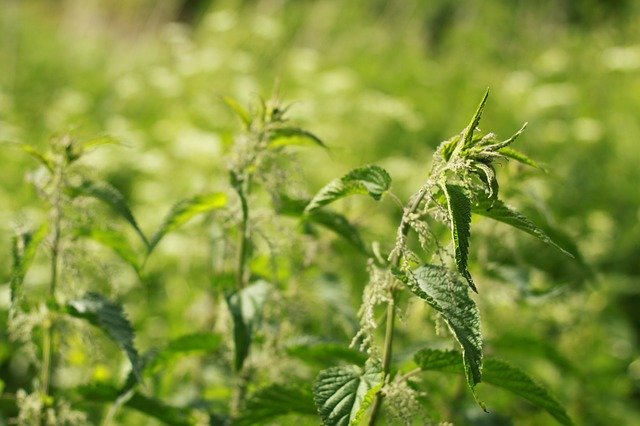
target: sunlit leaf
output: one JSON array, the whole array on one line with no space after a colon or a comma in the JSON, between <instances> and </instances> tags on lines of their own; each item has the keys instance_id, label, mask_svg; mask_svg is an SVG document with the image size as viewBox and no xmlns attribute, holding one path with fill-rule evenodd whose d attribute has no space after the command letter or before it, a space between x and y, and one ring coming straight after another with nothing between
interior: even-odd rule
<instances>
[{"instance_id":1,"label":"sunlit leaf","mask_svg":"<svg viewBox=\"0 0 640 426\"><path fill-rule=\"evenodd\" d=\"M468 385L471 389L482 380L482 338L480 328L480 318L478 308L468 293L468 287L458 274L443 267L432 265L426 265L406 274L394 269L394 274L410 288L412 292L424 300L433 308L440 313L463 351L464 370Z\"/></svg>"},{"instance_id":2,"label":"sunlit leaf","mask_svg":"<svg viewBox=\"0 0 640 426\"><path fill-rule=\"evenodd\" d=\"M503 361L489 357L484 359L482 382L505 389L524 398L534 405L545 410L563 425L572 425L571 420L562 406L545 388L538 384L519 368L514 367ZM446 351L426 349L415 353L414 360L422 370L439 371L453 373L465 373L461 355L458 351Z\"/></svg>"},{"instance_id":3,"label":"sunlit leaf","mask_svg":"<svg viewBox=\"0 0 640 426\"><path fill-rule=\"evenodd\" d=\"M234 99L227 96L223 96L222 99L227 106L232 109L245 125L246 129L250 128L252 121L251 115L248 110L247 110Z\"/></svg>"},{"instance_id":4,"label":"sunlit leaf","mask_svg":"<svg viewBox=\"0 0 640 426\"><path fill-rule=\"evenodd\" d=\"M300 128L294 127L277 128L270 132L269 140L268 144L269 148L275 149L281 147L294 145L301 146L319 146L325 148L327 147L317 136L310 132Z\"/></svg>"},{"instance_id":5,"label":"sunlit leaf","mask_svg":"<svg viewBox=\"0 0 640 426\"><path fill-rule=\"evenodd\" d=\"M362 194L369 195L378 201L389 188L391 183L391 179L388 173L383 169L374 165L364 166L353 170L341 178L333 180L322 188L313 198L306 208L306 212L311 212L321 207L344 197L356 194Z\"/></svg>"},{"instance_id":6,"label":"sunlit leaf","mask_svg":"<svg viewBox=\"0 0 640 426\"><path fill-rule=\"evenodd\" d=\"M249 397L243 410L239 418L234 421L234 425L241 426L249 426L263 423L284 415L292 414L313 416L317 416L317 411L314 402L310 387L300 384L290 384L284 385L278 384L274 384L257 390Z\"/></svg>"},{"instance_id":7,"label":"sunlit leaf","mask_svg":"<svg viewBox=\"0 0 640 426\"><path fill-rule=\"evenodd\" d=\"M145 244L149 244L145 235L139 226L123 195L117 189L107 182L97 182L89 180L85 180L78 186L71 189L75 196L79 195L96 198L108 205L117 213L125 219L135 230Z\"/></svg>"},{"instance_id":8,"label":"sunlit leaf","mask_svg":"<svg viewBox=\"0 0 640 426\"><path fill-rule=\"evenodd\" d=\"M88 238L112 250L123 260L127 263L137 272L139 272L141 267L138 254L123 234L117 231L110 229L97 228L82 228L77 231L77 235Z\"/></svg>"},{"instance_id":9,"label":"sunlit leaf","mask_svg":"<svg viewBox=\"0 0 640 426\"><path fill-rule=\"evenodd\" d=\"M473 133L477 128L480 122L485 105L488 98L489 93L489 89L487 89L473 117L467 127L465 128L462 139L464 148L467 148L471 146L473 138Z\"/></svg>"},{"instance_id":10,"label":"sunlit leaf","mask_svg":"<svg viewBox=\"0 0 640 426\"><path fill-rule=\"evenodd\" d=\"M451 231L455 249L455 259L458 270L465 278L472 289L477 292L477 289L468 270L468 258L470 231L471 211L471 203L460 186L447 184L442 187L446 196L449 214L451 221Z\"/></svg>"},{"instance_id":11,"label":"sunlit leaf","mask_svg":"<svg viewBox=\"0 0 640 426\"><path fill-rule=\"evenodd\" d=\"M333 367L320 372L314 383L314 400L324 424L330 426L344 426L356 424L372 402L375 395L381 389L383 382L383 375L379 368L367 365L364 369L354 365L349 366Z\"/></svg>"},{"instance_id":12,"label":"sunlit leaf","mask_svg":"<svg viewBox=\"0 0 640 426\"><path fill-rule=\"evenodd\" d=\"M237 371L241 370L245 360L249 353L254 333L259 328L262 318L262 311L265 303L271 290L271 285L264 281L258 281L243 289L225 295L226 301L233 319L235 352L234 366Z\"/></svg>"},{"instance_id":13,"label":"sunlit leaf","mask_svg":"<svg viewBox=\"0 0 640 426\"><path fill-rule=\"evenodd\" d=\"M573 258L574 256L554 242L545 232L522 214L506 205L501 200L491 200L482 194L477 194L476 198L476 202L473 208L473 213L491 218L495 220L508 224L537 238L546 244L555 248L564 254Z\"/></svg>"},{"instance_id":14,"label":"sunlit leaf","mask_svg":"<svg viewBox=\"0 0 640 426\"><path fill-rule=\"evenodd\" d=\"M54 164L53 160L46 155L47 154L42 153L35 148L29 145L21 145L21 147L24 151L30 155L41 164L47 168L52 174L54 170Z\"/></svg>"},{"instance_id":15,"label":"sunlit leaf","mask_svg":"<svg viewBox=\"0 0 640 426\"><path fill-rule=\"evenodd\" d=\"M222 208L227 204L227 195L223 193L212 193L210 194L197 196L180 202L174 205L166 216L164 220L149 242L149 253L154 249L166 234L175 230L199 214L205 213Z\"/></svg>"},{"instance_id":16,"label":"sunlit leaf","mask_svg":"<svg viewBox=\"0 0 640 426\"><path fill-rule=\"evenodd\" d=\"M125 314L121 304L112 301L97 293L89 292L84 297L67 302L67 312L72 316L86 320L106 333L126 354L132 365L132 369L139 379L141 375L141 364L139 356L134 344L134 331L132 326Z\"/></svg>"},{"instance_id":17,"label":"sunlit leaf","mask_svg":"<svg viewBox=\"0 0 640 426\"><path fill-rule=\"evenodd\" d=\"M537 168L545 172L548 171L544 167L524 154L510 147L505 147L498 150L498 152L506 157L513 159L519 162L532 167Z\"/></svg>"}]
</instances>

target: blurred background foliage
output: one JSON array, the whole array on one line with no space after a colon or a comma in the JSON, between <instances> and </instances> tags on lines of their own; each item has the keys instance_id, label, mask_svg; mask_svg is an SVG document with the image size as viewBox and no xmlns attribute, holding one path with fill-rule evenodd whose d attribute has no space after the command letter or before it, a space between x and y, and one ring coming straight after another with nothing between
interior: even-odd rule
<instances>
[{"instance_id":1,"label":"blurred background foliage","mask_svg":"<svg viewBox=\"0 0 640 426\"><path fill-rule=\"evenodd\" d=\"M548 175L509 163L500 168L503 195L538 222L562 231L554 236L568 246L573 239L583 259L566 261L528 237L477 219L471 244L488 352L522 367L550 387L579 424L636 424L640 418L640 68L640 3L630 0L453 1L385 0L316 1L270 0L82 0L4 0L0 6L0 140L44 146L51 135L70 130L80 135L110 134L124 143L87 156L87 166L124 192L144 229L151 231L174 202L188 194L227 188L225 155L241 125L219 99L226 94L248 103L279 90L283 98L294 102L290 115L324 140L331 152L299 150L292 183L309 196L327 181L354 167L374 162L388 169L394 179L393 190L403 200L422 183L436 145L462 129L486 87L492 91L482 127L506 138L526 122L530 123L516 146L549 168ZM216 285L207 262L211 235L220 230L205 222L167 240L142 286L129 273L110 271L107 287L124 302L138 332L137 343L143 350L181 333L210 330L216 318ZM299 333L347 344L357 327L355 315L366 279L366 259L330 235L320 233L327 250L314 267L292 273L293 260L282 260L284 290L296 295L295 305L284 308ZM16 226L34 225L44 218L28 179L37 164L8 143L0 148L0 282L9 282L11 234ZM469 398L460 397L458 382L434 378L433 398L426 397L431 417L468 424L548 424L551 418L510 396L481 389L480 395L497 414L487 423ZM211 361L186 359L164 375L155 395L180 406L228 399ZM377 206L364 199L345 202L344 211L362 230L367 242L378 241L389 251L400 212L389 200ZM4 330L5 314L0 321L0 374L9 393L30 380ZM400 340L419 348L437 339L424 313L409 305ZM121 376L103 363L89 364L80 341L71 360L95 377ZM1 284L0 309L8 309L9 285ZM121 421L142 421L135 413L125 412ZM30 279L35 289L39 277L37 267ZM257 259L253 273L266 268ZM290 276L301 282L287 285Z\"/></svg>"}]
</instances>

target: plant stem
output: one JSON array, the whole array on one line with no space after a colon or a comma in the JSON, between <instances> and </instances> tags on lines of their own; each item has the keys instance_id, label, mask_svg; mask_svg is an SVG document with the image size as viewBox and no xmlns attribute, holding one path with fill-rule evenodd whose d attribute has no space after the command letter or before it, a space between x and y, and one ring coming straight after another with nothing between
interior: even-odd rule
<instances>
[{"instance_id":1,"label":"plant stem","mask_svg":"<svg viewBox=\"0 0 640 426\"><path fill-rule=\"evenodd\" d=\"M48 296L49 301L55 302L55 298L59 272L58 269L60 250L62 213L61 205L64 162L63 162L56 167L53 179L53 195L52 212L53 234L51 250L50 273L50 278ZM42 378L41 391L44 396L48 395L51 378L53 371L53 354L54 326L50 314L44 324L43 337L43 347Z\"/></svg>"},{"instance_id":2,"label":"plant stem","mask_svg":"<svg viewBox=\"0 0 640 426\"><path fill-rule=\"evenodd\" d=\"M390 300L387 305L387 310L382 364L384 380L386 382L389 376L392 357L395 317L395 291L392 287L390 291ZM416 212L424 198L430 190L431 186L428 182L418 192L414 197L409 207L403 215L398 235L398 238L403 239L407 236L410 228L410 216ZM369 426L375 425L378 417L384 396L381 392L378 392L374 401L371 416L369 422ZM395 251L392 258L390 259L391 265L395 267L399 266L401 258L401 251Z\"/></svg>"},{"instance_id":3,"label":"plant stem","mask_svg":"<svg viewBox=\"0 0 640 426\"><path fill-rule=\"evenodd\" d=\"M236 189L238 193L241 203L242 218L239 231L239 247L237 271L237 277L236 281L238 290L242 289L247 285L246 266L248 254L248 247L250 243L249 210L247 199L249 185L247 181L242 181Z\"/></svg>"}]
</instances>

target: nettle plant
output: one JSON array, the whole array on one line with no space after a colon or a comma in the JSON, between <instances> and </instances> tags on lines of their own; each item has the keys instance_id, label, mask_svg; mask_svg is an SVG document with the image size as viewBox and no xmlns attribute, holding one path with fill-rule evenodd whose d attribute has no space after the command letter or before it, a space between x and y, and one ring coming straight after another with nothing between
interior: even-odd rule
<instances>
[{"instance_id":1,"label":"nettle plant","mask_svg":"<svg viewBox=\"0 0 640 426\"><path fill-rule=\"evenodd\" d=\"M542 229L500 199L495 164L501 160L512 159L533 167L540 167L537 163L510 147L525 127L505 141L499 141L493 133L484 134L477 128L487 99L487 91L469 125L459 134L441 143L435 152L432 167L423 184L404 207L393 250L386 258L379 255L369 261L370 280L364 291L360 312L361 329L352 342L368 354L367 361L359 365L342 365L322 370L316 378L313 387L313 398L324 425L377 424L385 417L384 424L393 420L409 425L417 418L429 417L420 411L418 384L414 382L424 370L463 374L474 397L484 410L484 404L476 397L475 388L478 383L483 382L509 390L548 412L561 424L572 424L570 419L560 404L543 388L522 371L498 359L483 356L479 310L469 292L479 291L468 268L471 215L475 214L499 221L532 235L566 255L572 256L551 240ZM427 303L446 324L459 350L422 349L413 355L415 369L407 371L393 367L394 334L397 330L396 321L400 308L397 302L400 295L407 292ZM321 211L327 205L343 197L355 194L367 194L377 200L390 191L391 178L385 170L376 165L356 169L323 187L306 207L305 214ZM380 305L386 305L384 340L381 347L377 346L376 332L379 325L375 308ZM408 240L411 232L417 234L422 252L411 250ZM450 243L442 239L438 230L443 226L449 229Z\"/></svg>"}]
</instances>

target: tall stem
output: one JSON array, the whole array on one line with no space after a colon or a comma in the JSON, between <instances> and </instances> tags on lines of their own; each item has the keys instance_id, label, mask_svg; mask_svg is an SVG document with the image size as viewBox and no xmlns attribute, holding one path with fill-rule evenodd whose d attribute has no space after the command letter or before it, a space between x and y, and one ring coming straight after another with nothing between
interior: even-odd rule
<instances>
[{"instance_id":1,"label":"tall stem","mask_svg":"<svg viewBox=\"0 0 640 426\"><path fill-rule=\"evenodd\" d=\"M246 177L244 181L240 182L236 189L238 193L241 203L242 218L239 231L239 247L237 271L237 279L236 277L237 289L239 290L245 287L247 283L247 277L246 266L251 235L250 236L249 215L249 208L247 199L249 186L248 177Z\"/></svg>"},{"instance_id":2,"label":"tall stem","mask_svg":"<svg viewBox=\"0 0 640 426\"><path fill-rule=\"evenodd\" d=\"M55 301L56 291L59 273L58 270L60 250L61 232L62 210L61 205L64 162L57 165L53 179L53 192L52 215L53 233L51 250L50 275L48 298L51 301ZM48 395L53 369L53 354L54 324L50 317L45 321L43 335L42 385L41 390L43 395Z\"/></svg>"},{"instance_id":3,"label":"tall stem","mask_svg":"<svg viewBox=\"0 0 640 426\"><path fill-rule=\"evenodd\" d=\"M389 376L392 357L395 319L395 291L392 287L390 296L390 300L387 305L387 310L385 332L385 336L382 362L384 381L386 382ZM410 227L410 216L416 212L424 198L431 188L430 184L425 184L415 196L408 209L404 212L401 223L398 238L404 239L408 234ZM369 422L369 426L375 425L379 414L382 403L384 397L382 393L378 392L373 405L371 416ZM401 258L401 252L396 251L390 260L391 264L395 267L399 266Z\"/></svg>"}]
</instances>

